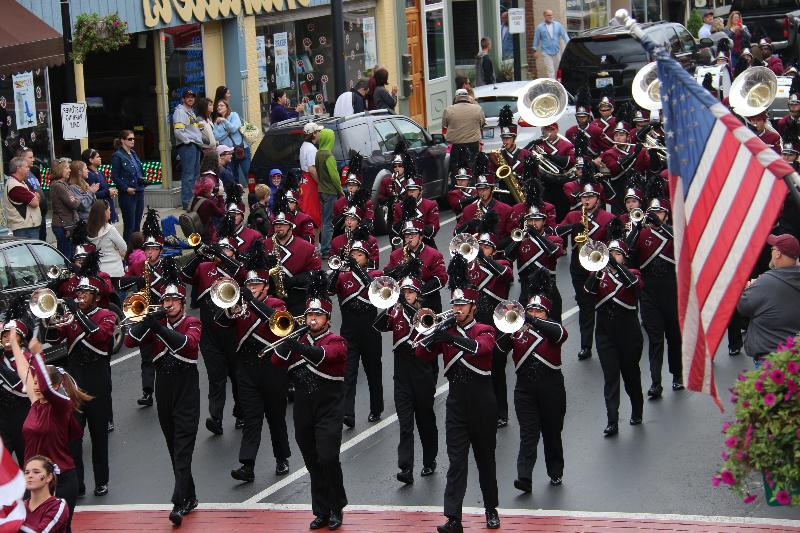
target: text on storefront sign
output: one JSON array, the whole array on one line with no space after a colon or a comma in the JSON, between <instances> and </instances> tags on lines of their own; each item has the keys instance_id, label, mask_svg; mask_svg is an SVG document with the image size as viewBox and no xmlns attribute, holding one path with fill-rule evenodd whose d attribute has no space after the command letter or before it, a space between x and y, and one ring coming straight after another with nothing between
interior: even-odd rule
<instances>
[{"instance_id":1,"label":"text on storefront sign","mask_svg":"<svg viewBox=\"0 0 800 533\"><path fill-rule=\"evenodd\" d=\"M211 20L236 16L242 13L249 15L296 9L300 7L308 7L311 0L142 0L145 24L149 29L161 23L168 24L172 23L173 11L184 22Z\"/></svg>"}]
</instances>

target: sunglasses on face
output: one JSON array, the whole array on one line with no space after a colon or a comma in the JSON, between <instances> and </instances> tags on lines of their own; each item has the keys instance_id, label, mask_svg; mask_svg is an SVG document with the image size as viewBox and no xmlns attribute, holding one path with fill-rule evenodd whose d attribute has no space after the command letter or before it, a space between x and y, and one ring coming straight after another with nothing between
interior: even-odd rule
<instances>
[{"instance_id":1,"label":"sunglasses on face","mask_svg":"<svg viewBox=\"0 0 800 533\"><path fill-rule=\"evenodd\" d=\"M130 137L125 139L127 141L134 141L135 139L134 137Z\"/></svg>"}]
</instances>

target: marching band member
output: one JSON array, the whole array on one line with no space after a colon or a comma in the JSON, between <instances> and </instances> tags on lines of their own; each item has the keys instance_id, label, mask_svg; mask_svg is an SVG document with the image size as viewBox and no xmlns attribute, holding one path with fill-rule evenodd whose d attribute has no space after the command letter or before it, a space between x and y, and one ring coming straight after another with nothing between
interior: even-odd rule
<instances>
[{"instance_id":1,"label":"marching band member","mask_svg":"<svg viewBox=\"0 0 800 533\"><path fill-rule=\"evenodd\" d=\"M471 170L468 165L469 158L469 154L466 149L459 149L460 162L457 164L454 179L455 186L448 191L447 196L447 201L453 212L456 216L456 225L460 225L462 221L462 215L464 207L477 199L476 194L476 189L470 186Z\"/></svg>"},{"instance_id":2,"label":"marching band member","mask_svg":"<svg viewBox=\"0 0 800 533\"><path fill-rule=\"evenodd\" d=\"M286 421L288 379L286 370L272 363L271 358L263 356L263 351L269 344L280 339L269 328L270 319L276 311L286 311L286 306L284 302L268 294L270 280L268 272L276 264L274 256L265 255L262 242L256 242L248 249L243 267L238 277L242 283L241 300L242 311L238 314L218 313L217 321L223 324L233 323L235 331L237 362L237 375L240 409L244 424L239 454L240 468L230 471L234 479L245 482L253 482L255 478L254 467L261 441L263 421L266 417L270 432L273 454L276 462L275 475L288 475L290 451Z\"/></svg>"},{"instance_id":3,"label":"marching band member","mask_svg":"<svg viewBox=\"0 0 800 533\"><path fill-rule=\"evenodd\" d=\"M244 214L244 205L242 201L242 191L241 186L237 183L235 183L226 188L227 200L226 214L229 220L228 223L233 225L232 231L229 232L228 238L235 246L237 250L247 250L256 241L262 238L261 234L256 230L248 226Z\"/></svg>"},{"instance_id":4,"label":"marching band member","mask_svg":"<svg viewBox=\"0 0 800 533\"><path fill-rule=\"evenodd\" d=\"M395 208L395 204L401 202L405 194L405 181L408 176L414 176L416 172L416 164L411 154L407 151L407 147L404 140L400 140L396 146L391 164L391 173L384 175L380 183L377 197L379 204L387 207L387 227L392 227L396 221L394 218Z\"/></svg>"},{"instance_id":5,"label":"marching band member","mask_svg":"<svg viewBox=\"0 0 800 533\"><path fill-rule=\"evenodd\" d=\"M440 291L448 279L443 256L439 251L422 243L422 222L415 219L403 221L403 226L399 232L403 236L404 245L400 248L393 250L390 255L389 262L384 271L386 276L396 277L395 271L403 268L405 263L413 259L419 259L422 263L420 277L423 284L421 291L422 305L437 312L441 312L442 307Z\"/></svg>"},{"instance_id":6,"label":"marching band member","mask_svg":"<svg viewBox=\"0 0 800 533\"><path fill-rule=\"evenodd\" d=\"M168 518L174 525L179 526L184 516L192 511L198 504L191 467L200 414L200 394L197 361L202 329L201 321L185 313L186 288L179 280L180 275L172 257L164 260L163 269L164 285L160 301L163 310L148 313L143 320L131 327L125 338L125 345L134 348L149 339L153 347L153 364L156 372L155 395L159 421L169 451L175 482L171 500L174 506Z\"/></svg>"},{"instance_id":7,"label":"marching band member","mask_svg":"<svg viewBox=\"0 0 800 533\"><path fill-rule=\"evenodd\" d=\"M585 289L587 293L594 296L597 313L597 349L604 377L604 394L608 423L603 433L607 437L616 435L618 431L620 392L620 374L632 406L630 425L642 424L643 399L639 363L641 357L643 342L637 311L638 291L643 287L639 271L625 266L627 247L622 240L611 240L608 246L609 251L608 266L591 274L586 281Z\"/></svg>"},{"instance_id":8,"label":"marching band member","mask_svg":"<svg viewBox=\"0 0 800 533\"><path fill-rule=\"evenodd\" d=\"M643 141L646 134L652 130L651 124L650 123L649 112L640 110L637 110L632 119L632 126L628 130L629 135L631 138L635 138L639 141Z\"/></svg>"},{"instance_id":9,"label":"marching band member","mask_svg":"<svg viewBox=\"0 0 800 533\"><path fill-rule=\"evenodd\" d=\"M631 148L629 141L629 134L623 123L619 122L613 132L614 146L606 150L602 154L595 162L598 165L602 164L610 171L609 179L605 181L611 189L606 191L606 196L610 201L615 200L611 205L621 211L621 203L617 195L617 190L622 188L631 170L643 173L650 168L650 160L648 151L643 149L643 145L639 141Z\"/></svg>"},{"instance_id":10,"label":"marching band member","mask_svg":"<svg viewBox=\"0 0 800 533\"><path fill-rule=\"evenodd\" d=\"M614 142L612 134L617 125L618 119L612 115L614 110L614 99L608 96L603 96L598 104L598 108L599 116L592 121L587 130L591 138L590 148L596 154L601 154L614 146Z\"/></svg>"},{"instance_id":11,"label":"marching band member","mask_svg":"<svg viewBox=\"0 0 800 533\"><path fill-rule=\"evenodd\" d=\"M781 155L782 147L782 142L780 134L770 128L766 127L768 118L766 111L750 117L746 117L746 120L750 123L752 131L767 145L772 147L775 152Z\"/></svg>"},{"instance_id":12,"label":"marching band member","mask_svg":"<svg viewBox=\"0 0 800 533\"><path fill-rule=\"evenodd\" d=\"M770 38L762 38L759 42L759 48L761 52L762 60L767 68L768 68L774 72L776 76L783 76L784 66L779 56L773 55L774 49Z\"/></svg>"},{"instance_id":13,"label":"marching band member","mask_svg":"<svg viewBox=\"0 0 800 533\"><path fill-rule=\"evenodd\" d=\"M601 178L592 160L584 157L577 159L574 169L575 173L575 179L564 184L562 189L570 210L579 210L581 207L581 202L578 196L582 188L581 184L584 180L584 176L597 176L596 180ZM601 205L605 203L605 198L601 197L600 201ZM563 220L563 216L560 218Z\"/></svg>"},{"instance_id":14,"label":"marching band member","mask_svg":"<svg viewBox=\"0 0 800 533\"><path fill-rule=\"evenodd\" d=\"M502 239L508 236L506 230L508 224L507 220L511 212L510 206L494 198L495 176L488 172L488 157L482 152L477 154L474 169L475 183L478 199L464 207L462 215L462 224L456 228L454 234L467 232L475 233L482 217L491 210L498 214L498 237Z\"/></svg>"},{"instance_id":15,"label":"marching band member","mask_svg":"<svg viewBox=\"0 0 800 533\"><path fill-rule=\"evenodd\" d=\"M639 174L636 174L629 179L625 192L624 200L625 212L621 214L617 217L623 224L631 227L632 222L630 217L631 213L634 209L642 209L642 203L644 199L644 195L639 185Z\"/></svg>"},{"instance_id":16,"label":"marching band member","mask_svg":"<svg viewBox=\"0 0 800 533\"><path fill-rule=\"evenodd\" d=\"M647 334L650 371L652 384L647 394L650 399L659 398L662 393L661 379L665 337L668 347L668 367L672 377L672 387L674 391L683 390L682 369L682 347L677 305L677 285L673 244L673 232L669 220L669 199L660 176L653 176L648 179L646 191L648 200L645 220L632 225L631 231L624 240L637 262L644 284L641 294L641 314L642 324Z\"/></svg>"},{"instance_id":17,"label":"marching band member","mask_svg":"<svg viewBox=\"0 0 800 533\"><path fill-rule=\"evenodd\" d=\"M775 129L784 139L788 137L790 138L795 137L800 133L800 95L795 93L790 95L787 102L789 113L780 119L777 123Z\"/></svg>"},{"instance_id":18,"label":"marching band member","mask_svg":"<svg viewBox=\"0 0 800 533\"><path fill-rule=\"evenodd\" d=\"M502 157L504 164L508 165L513 173L518 176L522 176L524 161L530 154L529 149L516 147L517 125L514 124L513 113L509 105L505 105L499 112L497 126L499 127L502 146L498 151L492 152L489 156L490 163L489 168L489 172L494 175L500 166L500 158ZM504 198L508 203L513 202L513 198Z\"/></svg>"},{"instance_id":19,"label":"marching band member","mask_svg":"<svg viewBox=\"0 0 800 533\"><path fill-rule=\"evenodd\" d=\"M584 177L581 189L578 195L587 218L588 228L583 223L583 210L570 211L556 229L556 234L564 239L568 236L572 236L572 242L570 264L570 272L576 300L579 308L579 318L581 342L581 348L578 355L579 360L591 358L595 322L594 303L584 290L584 286L588 277L587 271L580 265L578 258L581 245L575 242L575 237L585 232L589 239L603 241L606 237L606 226L614 218L612 214L601 208L599 202L603 192L603 186L590 177Z\"/></svg>"},{"instance_id":20,"label":"marching band member","mask_svg":"<svg viewBox=\"0 0 800 533\"><path fill-rule=\"evenodd\" d=\"M309 527L313 529L320 529L326 526L332 531L341 527L343 519L342 510L347 504L339 455L340 451L344 408L344 380L347 352L347 343L344 338L333 333L330 328L332 304L327 295L327 278L323 272L315 271L309 281L308 296L306 303L304 332L300 337L290 336L274 349L272 357L273 363L288 369L290 378L295 384L295 397L293 411L295 437L311 479L312 512L315 516Z\"/></svg>"},{"instance_id":21,"label":"marching band member","mask_svg":"<svg viewBox=\"0 0 800 533\"><path fill-rule=\"evenodd\" d=\"M591 103L576 105L575 111L576 125L571 127L565 132L565 137L573 144L576 159L580 159L584 156L593 156L598 155L591 151L592 138L589 127L592 119L591 112Z\"/></svg>"},{"instance_id":22,"label":"marching band member","mask_svg":"<svg viewBox=\"0 0 800 533\"><path fill-rule=\"evenodd\" d=\"M48 285L61 299L75 299L75 290L82 276L81 272L88 256L96 252L96 246L88 241L86 221L79 221L73 230L72 240L73 246L73 253L72 264L67 267L67 272L63 272L59 277L51 281ZM92 270L92 274L103 282L103 290L100 296L100 306L108 308L109 296L114 290L110 276L106 273L98 270Z\"/></svg>"},{"instance_id":23,"label":"marching band member","mask_svg":"<svg viewBox=\"0 0 800 533\"><path fill-rule=\"evenodd\" d=\"M372 326L379 332L391 331L394 354L394 398L400 430L400 438L398 446L398 467L400 471L395 477L404 484L414 484L414 423L416 419L423 454L420 475L425 478L436 472L438 449L438 432L435 412L433 407L437 375L436 366L415 356L415 350L411 343L418 336L413 326L413 320L417 312L421 309L420 296L422 285L419 274L419 260L411 260L399 280L401 294L397 303L379 314Z\"/></svg>"},{"instance_id":24,"label":"marching band member","mask_svg":"<svg viewBox=\"0 0 800 533\"><path fill-rule=\"evenodd\" d=\"M362 211L364 220L372 226L374 223L374 209L372 200L370 198L370 191L362 188L363 174L362 176L361 169L363 158L358 152L352 151L350 160L348 164L343 170L347 170L342 176L345 180L344 195L336 200L333 207L334 233L335 236L341 234L344 230L344 213L348 211L353 207L357 207Z\"/></svg>"},{"instance_id":25,"label":"marching band member","mask_svg":"<svg viewBox=\"0 0 800 533\"><path fill-rule=\"evenodd\" d=\"M524 226L523 218L534 205L538 210L546 214L546 224L552 228L557 225L556 210L554 205L542 199L543 185L538 175L539 163L537 159L533 157L528 157L525 161L521 182L525 193L525 202L516 204L512 207L507 220L505 233L510 236L513 230ZM502 244L507 244L508 236Z\"/></svg>"},{"instance_id":26,"label":"marching band member","mask_svg":"<svg viewBox=\"0 0 800 533\"><path fill-rule=\"evenodd\" d=\"M370 401L370 412L367 419L371 424L380 420L384 407L382 377L382 346L380 334L372 328L365 329L364 325L374 323L377 313L369 298L369 287L375 277L383 275L380 270L368 270L368 261L369 247L364 241L354 240L349 247L350 255L340 259L340 267L333 270L329 278L328 293L337 295L342 316L341 335L348 339L345 381L345 399L343 424L352 429L355 425L355 401L359 364L360 359L367 378Z\"/></svg>"},{"instance_id":27,"label":"marching band member","mask_svg":"<svg viewBox=\"0 0 800 533\"><path fill-rule=\"evenodd\" d=\"M412 218L421 219L423 226L423 238L428 246L436 248L435 237L440 228L440 218L438 204L435 200L428 199L421 196L422 188L422 180L417 176L409 176L405 183L406 195L402 202L394 204L394 220L407 220ZM401 227L403 223L397 223L393 228L394 235L398 235L397 229Z\"/></svg>"},{"instance_id":28,"label":"marching band member","mask_svg":"<svg viewBox=\"0 0 800 533\"><path fill-rule=\"evenodd\" d=\"M558 133L558 124L554 123L542 127L543 137L535 141L534 150L544 158L556 165L562 171L558 175L545 172L541 164L538 167L538 173L544 184L543 198L556 207L556 215L561 219L569 211L568 206L562 193L562 187L568 179L566 172L576 164L574 145L569 140Z\"/></svg>"},{"instance_id":29,"label":"marching band member","mask_svg":"<svg viewBox=\"0 0 800 533\"><path fill-rule=\"evenodd\" d=\"M517 461L517 477L514 483L515 488L526 493L532 492L532 473L536 462L539 437L543 439L546 470L552 486L562 485L564 466L563 444L561 435L566 411L566 394L561 366L561 347L569 335L556 316L551 318L552 303L548 288L553 283L546 271L527 290L532 295L527 302L525 323L521 329L510 335L513 350L512 355L517 378L514 393L514 404L520 428L520 446Z\"/></svg>"},{"instance_id":30,"label":"marching band member","mask_svg":"<svg viewBox=\"0 0 800 533\"><path fill-rule=\"evenodd\" d=\"M783 146L781 153L782 159L791 165L794 169L796 171L800 170L800 162L798 162L798 155L800 155L800 151L795 147L796 145L790 142L785 142Z\"/></svg>"},{"instance_id":31,"label":"marching band member","mask_svg":"<svg viewBox=\"0 0 800 533\"><path fill-rule=\"evenodd\" d=\"M356 206L351 206L343 213L344 227L344 232L332 239L330 255L333 256L340 255L350 242L357 240L364 242L369 250L370 268L377 268L379 263L379 246L376 237L370 234L372 226L370 221L362 221L364 214L363 210Z\"/></svg>"},{"instance_id":32,"label":"marching band member","mask_svg":"<svg viewBox=\"0 0 800 533\"><path fill-rule=\"evenodd\" d=\"M207 370L209 386L208 390L209 416L205 422L206 428L215 435L222 435L224 431L222 423L226 396L227 381L230 377L234 401L233 415L236 429L243 427L239 403L235 348L230 341L234 329L229 326L224 326L214 320L220 309L213 303L211 290L215 282L224 278L235 278L241 266L235 259L236 247L226 229L230 229L230 224L222 223L221 232L226 234L217 242L210 245L201 245L190 262L185 265L181 272L181 280L193 286L200 313L200 318L204 326L199 341L199 347ZM208 260L206 254L210 255L212 259ZM226 214L226 219L230 220L230 216Z\"/></svg>"},{"instance_id":33,"label":"marching band member","mask_svg":"<svg viewBox=\"0 0 800 533\"><path fill-rule=\"evenodd\" d=\"M453 318L437 326L434 333L425 338L416 348L416 356L430 361L442 354L445 374L450 384L446 405L446 438L449 463L444 498L444 514L448 521L437 529L439 533L459 533L464 530L461 523L463 499L467 486L468 454L471 445L479 473L479 482L484 502L487 529L499 529L500 521L496 508L498 504L495 457L497 410L495 395L491 383L492 354L495 341L494 328L475 321L476 302L479 295L478 290L467 283L467 264L462 255L456 254L451 261L449 268L451 299Z\"/></svg>"},{"instance_id":34,"label":"marching band member","mask_svg":"<svg viewBox=\"0 0 800 533\"><path fill-rule=\"evenodd\" d=\"M93 269L96 275L98 258L96 251L86 258L85 270L75 290L75 299L63 299L64 304L74 318L68 324L54 323L47 319L42 319L46 341L55 344L64 341L68 348L67 368L79 387L95 399L75 414L81 428L88 426L92 444L92 461L95 484L94 496L105 496L108 492L109 471L108 458L108 425L111 386L108 357L116 323L115 312L98 307L99 296L106 288L105 281L91 274ZM73 454L76 461L79 487L83 487L82 439L77 441Z\"/></svg>"},{"instance_id":35,"label":"marching band member","mask_svg":"<svg viewBox=\"0 0 800 533\"><path fill-rule=\"evenodd\" d=\"M19 296L10 302L5 314L5 321L2 325L2 336L3 358L0 362L0 415L0 438L10 453L15 454L18 465L23 465L25 457L25 445L23 437L23 424L30 408L30 401L26 392L23 387L23 380L18 376L11 346L11 336L16 337L19 345L26 346L33 336L34 326L28 311L28 301L23 296Z\"/></svg>"},{"instance_id":36,"label":"marching band member","mask_svg":"<svg viewBox=\"0 0 800 533\"><path fill-rule=\"evenodd\" d=\"M287 190L284 192L279 189L273 202L283 207L282 211L284 212L286 216L293 224L292 234L297 238L305 240L313 245L315 242L315 227L312 218L298 209L298 201L293 190Z\"/></svg>"}]
</instances>

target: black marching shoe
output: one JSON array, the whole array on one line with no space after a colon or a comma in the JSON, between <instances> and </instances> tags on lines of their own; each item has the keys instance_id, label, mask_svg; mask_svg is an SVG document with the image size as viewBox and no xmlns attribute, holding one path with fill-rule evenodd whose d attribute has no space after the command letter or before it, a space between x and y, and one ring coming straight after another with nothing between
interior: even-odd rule
<instances>
[{"instance_id":1,"label":"black marching shoe","mask_svg":"<svg viewBox=\"0 0 800 533\"><path fill-rule=\"evenodd\" d=\"M337 530L342 526L343 522L343 515L342 511L332 511L328 523L328 530Z\"/></svg>"},{"instance_id":2,"label":"black marching shoe","mask_svg":"<svg viewBox=\"0 0 800 533\"><path fill-rule=\"evenodd\" d=\"M217 419L213 417L208 417L205 422L206 428L213 434L218 436L223 434L224 431L221 420Z\"/></svg>"},{"instance_id":3,"label":"black marching shoe","mask_svg":"<svg viewBox=\"0 0 800 533\"><path fill-rule=\"evenodd\" d=\"M169 519L174 526L180 526L182 522L182 516L183 518L182 510L180 505L174 505L173 509L169 515Z\"/></svg>"},{"instance_id":4,"label":"black marching shoe","mask_svg":"<svg viewBox=\"0 0 800 533\"><path fill-rule=\"evenodd\" d=\"M287 400L290 404L294 401L295 393L295 387L293 383L289 383L287 390Z\"/></svg>"},{"instance_id":5,"label":"black marching shoe","mask_svg":"<svg viewBox=\"0 0 800 533\"><path fill-rule=\"evenodd\" d=\"M355 425L355 422L354 417L350 416L344 416L343 420L343 424L349 429L353 429Z\"/></svg>"},{"instance_id":6,"label":"black marching shoe","mask_svg":"<svg viewBox=\"0 0 800 533\"><path fill-rule=\"evenodd\" d=\"M508 419L503 417L499 417L497 421L497 428L503 428L507 426L508 424Z\"/></svg>"},{"instance_id":7,"label":"black marching shoe","mask_svg":"<svg viewBox=\"0 0 800 533\"><path fill-rule=\"evenodd\" d=\"M102 484L104 485L99 485L95 487L94 491L94 495L97 497L101 497L107 495L108 493L108 488L107 484Z\"/></svg>"},{"instance_id":8,"label":"black marching shoe","mask_svg":"<svg viewBox=\"0 0 800 533\"><path fill-rule=\"evenodd\" d=\"M434 474L436 470L437 466L437 462L434 460L431 464L427 465L424 465L420 473L421 477L426 477Z\"/></svg>"},{"instance_id":9,"label":"black marching shoe","mask_svg":"<svg viewBox=\"0 0 800 533\"><path fill-rule=\"evenodd\" d=\"M635 417L637 416L632 416L629 421L630 425L634 426L638 425L642 425L643 419L641 416Z\"/></svg>"},{"instance_id":10,"label":"black marching shoe","mask_svg":"<svg viewBox=\"0 0 800 533\"><path fill-rule=\"evenodd\" d=\"M254 473L254 467L250 465L243 464L240 468L231 471L231 477L236 480L244 482L253 482L255 478Z\"/></svg>"},{"instance_id":11,"label":"black marching shoe","mask_svg":"<svg viewBox=\"0 0 800 533\"><path fill-rule=\"evenodd\" d=\"M486 527L489 529L500 529L500 519L498 513L496 509L488 509L485 511L486 521Z\"/></svg>"},{"instance_id":12,"label":"black marching shoe","mask_svg":"<svg viewBox=\"0 0 800 533\"><path fill-rule=\"evenodd\" d=\"M401 482L407 485L413 484L414 481L412 469L404 469L396 474L396 479Z\"/></svg>"},{"instance_id":13,"label":"black marching shoe","mask_svg":"<svg viewBox=\"0 0 800 533\"><path fill-rule=\"evenodd\" d=\"M309 529L313 530L320 529L329 525L329 517L316 516L314 520L309 524Z\"/></svg>"},{"instance_id":14,"label":"black marching shoe","mask_svg":"<svg viewBox=\"0 0 800 533\"><path fill-rule=\"evenodd\" d=\"M729 356L733 357L741 354L741 347L729 347Z\"/></svg>"},{"instance_id":15,"label":"black marching shoe","mask_svg":"<svg viewBox=\"0 0 800 533\"><path fill-rule=\"evenodd\" d=\"M381 418L381 414L379 413L370 413L367 419L369 423L374 423L380 420Z\"/></svg>"},{"instance_id":16,"label":"black marching shoe","mask_svg":"<svg viewBox=\"0 0 800 533\"><path fill-rule=\"evenodd\" d=\"M181 511L184 516L190 513L197 507L199 503L197 498L188 498L185 502L183 507Z\"/></svg>"},{"instance_id":17,"label":"black marching shoe","mask_svg":"<svg viewBox=\"0 0 800 533\"><path fill-rule=\"evenodd\" d=\"M514 482L514 487L519 490L525 493L532 493L532 481L528 479L521 478L517 478Z\"/></svg>"},{"instance_id":18,"label":"black marching shoe","mask_svg":"<svg viewBox=\"0 0 800 533\"><path fill-rule=\"evenodd\" d=\"M288 474L290 469L289 464L289 460L284 458L285 459L280 459L276 461L276 465L275 472L276 475L281 476Z\"/></svg>"},{"instance_id":19,"label":"black marching shoe","mask_svg":"<svg viewBox=\"0 0 800 533\"><path fill-rule=\"evenodd\" d=\"M243 429L245 423L243 418L236 418L235 423L235 429L238 430Z\"/></svg>"},{"instance_id":20,"label":"black marching shoe","mask_svg":"<svg viewBox=\"0 0 800 533\"><path fill-rule=\"evenodd\" d=\"M606 427L603 432L605 437L610 437L618 434L618 424L616 423L609 423Z\"/></svg>"},{"instance_id":21,"label":"black marching shoe","mask_svg":"<svg viewBox=\"0 0 800 533\"><path fill-rule=\"evenodd\" d=\"M153 405L153 393L148 391L144 391L142 397L137 400L137 404L145 407L149 407Z\"/></svg>"},{"instance_id":22,"label":"black marching shoe","mask_svg":"<svg viewBox=\"0 0 800 533\"><path fill-rule=\"evenodd\" d=\"M461 521L457 519L453 518L448 518L447 522L443 525L437 527L437 533L463 533L463 527Z\"/></svg>"},{"instance_id":23,"label":"black marching shoe","mask_svg":"<svg viewBox=\"0 0 800 533\"><path fill-rule=\"evenodd\" d=\"M679 391L684 390L685 387L681 381L673 381L672 386L672 390L675 391Z\"/></svg>"},{"instance_id":24,"label":"black marching shoe","mask_svg":"<svg viewBox=\"0 0 800 533\"><path fill-rule=\"evenodd\" d=\"M578 354L578 359L581 360L585 360L591 357L592 353L591 349L589 348L581 348L581 349Z\"/></svg>"},{"instance_id":25,"label":"black marching shoe","mask_svg":"<svg viewBox=\"0 0 800 533\"><path fill-rule=\"evenodd\" d=\"M115 425L113 420L109 420L107 423L107 433L110 433L114 431L115 429Z\"/></svg>"},{"instance_id":26,"label":"black marching shoe","mask_svg":"<svg viewBox=\"0 0 800 533\"><path fill-rule=\"evenodd\" d=\"M663 392L663 387L660 385L653 385L647 390L648 399L653 400L657 399L661 397Z\"/></svg>"},{"instance_id":27,"label":"black marching shoe","mask_svg":"<svg viewBox=\"0 0 800 533\"><path fill-rule=\"evenodd\" d=\"M86 492L86 488L84 484L82 483L80 483L78 490L78 497L81 498L85 496Z\"/></svg>"},{"instance_id":28,"label":"black marching shoe","mask_svg":"<svg viewBox=\"0 0 800 533\"><path fill-rule=\"evenodd\" d=\"M553 486L558 486L562 485L563 481L562 476L557 476L559 477L551 477L550 480L550 485Z\"/></svg>"}]
</instances>

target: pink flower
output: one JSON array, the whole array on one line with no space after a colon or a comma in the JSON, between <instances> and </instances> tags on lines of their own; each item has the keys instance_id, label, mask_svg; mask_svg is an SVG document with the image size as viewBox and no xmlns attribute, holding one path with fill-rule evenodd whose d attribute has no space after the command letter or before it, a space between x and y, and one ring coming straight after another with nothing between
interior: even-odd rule
<instances>
[{"instance_id":1,"label":"pink flower","mask_svg":"<svg viewBox=\"0 0 800 533\"><path fill-rule=\"evenodd\" d=\"M772 380L775 384L780 385L784 382L784 374L781 370L776 368L772 372L770 376Z\"/></svg>"},{"instance_id":2,"label":"pink flower","mask_svg":"<svg viewBox=\"0 0 800 533\"><path fill-rule=\"evenodd\" d=\"M799 427L796 431L796 436L799 441L800 439L800 429Z\"/></svg>"},{"instance_id":3,"label":"pink flower","mask_svg":"<svg viewBox=\"0 0 800 533\"><path fill-rule=\"evenodd\" d=\"M754 384L754 387L758 392L763 393L764 390L762 381L761 380L757 380Z\"/></svg>"},{"instance_id":4,"label":"pink flower","mask_svg":"<svg viewBox=\"0 0 800 533\"><path fill-rule=\"evenodd\" d=\"M784 394L783 399L784 401L788 401L791 397L791 392L788 391Z\"/></svg>"},{"instance_id":5,"label":"pink flower","mask_svg":"<svg viewBox=\"0 0 800 533\"><path fill-rule=\"evenodd\" d=\"M776 401L776 395L772 393L767 393L763 398L765 405L770 406L774 405Z\"/></svg>"},{"instance_id":6,"label":"pink flower","mask_svg":"<svg viewBox=\"0 0 800 533\"><path fill-rule=\"evenodd\" d=\"M744 400L742 404L742 407L745 408L749 408L750 406L750 405L749 401L745 400Z\"/></svg>"},{"instance_id":7,"label":"pink flower","mask_svg":"<svg viewBox=\"0 0 800 533\"><path fill-rule=\"evenodd\" d=\"M720 484L721 480L720 476L714 475L716 476L712 476L711 481L712 486L714 487L718 487Z\"/></svg>"},{"instance_id":8,"label":"pink flower","mask_svg":"<svg viewBox=\"0 0 800 533\"><path fill-rule=\"evenodd\" d=\"M725 443L726 447L730 448L734 448L737 446L738 442L738 438L736 436L732 436L727 439L726 439Z\"/></svg>"},{"instance_id":9,"label":"pink flower","mask_svg":"<svg viewBox=\"0 0 800 533\"><path fill-rule=\"evenodd\" d=\"M729 457L729 456L728 452L723 450L721 453L721 458L725 461L727 461Z\"/></svg>"},{"instance_id":10,"label":"pink flower","mask_svg":"<svg viewBox=\"0 0 800 533\"><path fill-rule=\"evenodd\" d=\"M787 490L780 490L775 494L775 498L777 502L781 505L789 505L791 502L791 498Z\"/></svg>"},{"instance_id":11,"label":"pink flower","mask_svg":"<svg viewBox=\"0 0 800 533\"><path fill-rule=\"evenodd\" d=\"M746 381L747 379L747 377L743 374L740 373L738 376L738 380L741 381Z\"/></svg>"},{"instance_id":12,"label":"pink flower","mask_svg":"<svg viewBox=\"0 0 800 533\"><path fill-rule=\"evenodd\" d=\"M741 461L743 461L747 456L747 454L742 450L738 450L736 453L736 457Z\"/></svg>"},{"instance_id":13,"label":"pink flower","mask_svg":"<svg viewBox=\"0 0 800 533\"><path fill-rule=\"evenodd\" d=\"M746 432L745 439L744 448L747 449L749 448L751 441L753 432L753 428L752 424L749 424Z\"/></svg>"},{"instance_id":14,"label":"pink flower","mask_svg":"<svg viewBox=\"0 0 800 533\"><path fill-rule=\"evenodd\" d=\"M727 421L722 423L722 432L727 431L731 424L731 423Z\"/></svg>"},{"instance_id":15,"label":"pink flower","mask_svg":"<svg viewBox=\"0 0 800 533\"><path fill-rule=\"evenodd\" d=\"M738 396L734 394L732 394L730 398L730 402L734 404L738 401Z\"/></svg>"},{"instance_id":16,"label":"pink flower","mask_svg":"<svg viewBox=\"0 0 800 533\"><path fill-rule=\"evenodd\" d=\"M722 483L724 483L728 485L732 485L735 483L735 479L732 472L728 470L723 470L720 474L721 479Z\"/></svg>"},{"instance_id":17,"label":"pink flower","mask_svg":"<svg viewBox=\"0 0 800 533\"><path fill-rule=\"evenodd\" d=\"M757 497L758 496L749 494L743 499L743 503L748 504L753 502Z\"/></svg>"},{"instance_id":18,"label":"pink flower","mask_svg":"<svg viewBox=\"0 0 800 533\"><path fill-rule=\"evenodd\" d=\"M790 379L786 381L786 384L790 393L794 393L797 388L797 383Z\"/></svg>"},{"instance_id":19,"label":"pink flower","mask_svg":"<svg viewBox=\"0 0 800 533\"><path fill-rule=\"evenodd\" d=\"M787 364L787 371L791 374L795 374L800 373L800 363L793 361L789 361Z\"/></svg>"}]
</instances>

